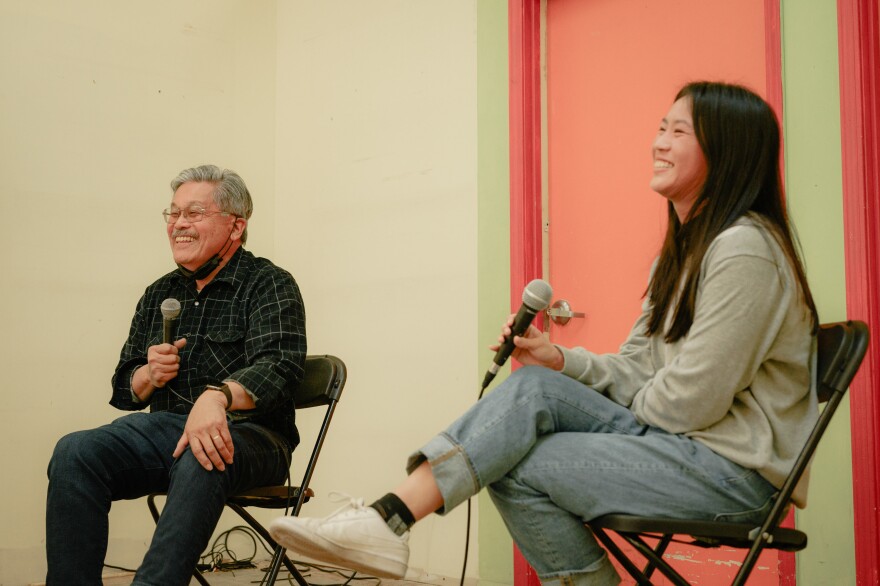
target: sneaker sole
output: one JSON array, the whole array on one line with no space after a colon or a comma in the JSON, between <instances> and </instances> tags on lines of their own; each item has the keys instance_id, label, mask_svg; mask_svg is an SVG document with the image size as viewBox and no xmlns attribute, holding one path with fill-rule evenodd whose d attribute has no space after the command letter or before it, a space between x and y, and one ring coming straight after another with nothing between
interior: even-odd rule
<instances>
[{"instance_id":1,"label":"sneaker sole","mask_svg":"<svg viewBox=\"0 0 880 586\"><path fill-rule=\"evenodd\" d=\"M280 523L270 527L273 538L279 543L286 548L314 559L323 563L340 566L377 577L393 579L402 579L406 573L408 564L340 546L318 535L310 534L304 535Z\"/></svg>"}]
</instances>

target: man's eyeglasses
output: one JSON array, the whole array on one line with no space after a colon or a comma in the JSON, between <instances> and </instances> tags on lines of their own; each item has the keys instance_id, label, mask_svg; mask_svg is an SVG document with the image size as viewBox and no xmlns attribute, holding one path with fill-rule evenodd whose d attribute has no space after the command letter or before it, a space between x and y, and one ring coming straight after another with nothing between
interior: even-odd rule
<instances>
[{"instance_id":1,"label":"man's eyeglasses","mask_svg":"<svg viewBox=\"0 0 880 586\"><path fill-rule=\"evenodd\" d=\"M224 216L235 215L230 212L222 211L208 211L201 207L197 206L192 206L186 209L170 208L163 210L162 214L166 223L173 224L177 222L181 214L188 223L196 223L202 221L205 217L219 214Z\"/></svg>"}]
</instances>

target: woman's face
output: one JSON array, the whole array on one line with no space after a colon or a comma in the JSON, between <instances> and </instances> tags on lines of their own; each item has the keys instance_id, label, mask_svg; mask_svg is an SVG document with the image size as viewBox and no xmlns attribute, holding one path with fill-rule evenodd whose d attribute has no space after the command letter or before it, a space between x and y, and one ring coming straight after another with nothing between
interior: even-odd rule
<instances>
[{"instance_id":1,"label":"woman's face","mask_svg":"<svg viewBox=\"0 0 880 586\"><path fill-rule=\"evenodd\" d=\"M673 204L680 221L684 221L706 179L707 167L705 157L695 134L691 110L691 98L685 97L676 101L662 121L658 132L652 146L653 164L653 175L650 185L653 190L667 198Z\"/></svg>"}]
</instances>

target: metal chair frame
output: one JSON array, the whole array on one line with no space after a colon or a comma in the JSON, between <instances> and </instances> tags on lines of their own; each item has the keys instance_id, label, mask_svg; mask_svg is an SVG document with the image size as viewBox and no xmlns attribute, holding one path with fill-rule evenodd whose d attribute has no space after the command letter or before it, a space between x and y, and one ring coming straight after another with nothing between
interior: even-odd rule
<instances>
[{"instance_id":1,"label":"metal chair frame","mask_svg":"<svg viewBox=\"0 0 880 586\"><path fill-rule=\"evenodd\" d=\"M274 585L282 563L300 586L309 586L309 584L286 555L285 549L274 541L265 527L247 511L247 507L286 509L292 505L291 516L298 516L302 506L314 496L310 483L334 413L346 381L347 371L343 361L333 355L315 355L306 357L304 379L296 390L294 407L298 410L326 406L326 411L301 482L299 486L266 486L239 493L228 498L226 506L235 512L268 543L274 551L265 584ZM148 495L147 504L154 521L158 523L160 513L155 502L156 497L165 496L165 492ZM198 569L194 567L193 576L202 586L211 586Z\"/></svg>"},{"instance_id":2,"label":"metal chair frame","mask_svg":"<svg viewBox=\"0 0 880 586\"><path fill-rule=\"evenodd\" d=\"M805 471L830 421L864 358L869 343L869 333L866 324L860 321L821 324L818 335L817 393L819 402L826 404L785 482L776 495L774 504L761 525L712 521L699 521L615 514L604 515L587 523L597 538L636 581L640 585L651 586L651 576L656 569L677 586L688 586L688 582L664 559L663 554L676 535L691 537L690 544L708 548L725 545L749 550L732 584L738 586L744 584L764 549L776 549L786 551L799 551L807 546L807 535L798 530L779 526L789 509L791 495ZM608 532L617 533L648 561L641 570L612 539ZM645 541L645 537L659 540L653 548Z\"/></svg>"}]
</instances>

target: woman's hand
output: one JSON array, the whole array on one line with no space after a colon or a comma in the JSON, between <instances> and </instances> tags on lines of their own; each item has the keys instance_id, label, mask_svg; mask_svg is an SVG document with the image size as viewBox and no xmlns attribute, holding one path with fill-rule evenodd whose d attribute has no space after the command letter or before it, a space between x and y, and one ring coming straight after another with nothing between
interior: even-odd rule
<instances>
[{"instance_id":1,"label":"woman's hand","mask_svg":"<svg viewBox=\"0 0 880 586\"><path fill-rule=\"evenodd\" d=\"M514 349L512 356L523 365L539 365L559 371L564 367L564 359L559 349L549 341L547 337L535 327L530 325L524 335L514 337ZM511 314L503 327L497 344L491 345L490 349L496 352L505 338L511 335L511 328L516 314Z\"/></svg>"}]
</instances>

